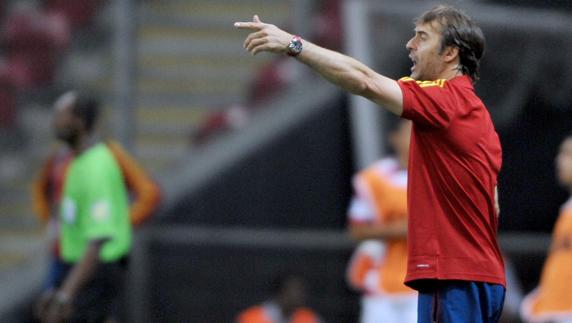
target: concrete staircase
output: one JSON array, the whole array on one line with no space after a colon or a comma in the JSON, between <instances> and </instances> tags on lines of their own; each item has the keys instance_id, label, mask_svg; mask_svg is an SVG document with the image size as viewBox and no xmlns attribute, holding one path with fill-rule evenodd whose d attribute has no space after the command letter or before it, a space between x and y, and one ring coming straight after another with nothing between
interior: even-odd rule
<instances>
[{"instance_id":1,"label":"concrete staircase","mask_svg":"<svg viewBox=\"0 0 572 323\"><path fill-rule=\"evenodd\" d=\"M241 47L247 32L237 30L232 26L235 21L249 21L255 12L277 24L286 24L291 10L289 1L263 0L236 1L224 0L198 0L194 1L176 0L143 2L140 8L138 75L139 74L136 149L141 160L149 170L157 174L172 168L181 158L189 153L190 135L193 130L209 113L234 103L243 103L249 83L257 68L270 60L271 56L252 58Z\"/></svg>"},{"instance_id":2,"label":"concrete staircase","mask_svg":"<svg viewBox=\"0 0 572 323\"><path fill-rule=\"evenodd\" d=\"M221 0L151 0L138 2L138 103L136 117L135 153L145 168L161 182L161 174L173 172L184 156L189 155L190 135L194 128L210 113L233 103L244 103L248 86L257 68L269 61L272 57L263 54L254 59L242 49L242 43L247 33L233 28L234 21L249 21L255 13L278 25L286 25L292 10L289 1L269 0L247 0L243 1ZM10 157L2 151L0 158L0 286L7 272L16 272L21 268L25 268L33 261L39 262L38 253L44 242L43 231L33 215L30 194L30 185L41 163L53 146L53 141L50 129L50 102L45 102L46 106L28 107L22 110L22 123L28 137L28 145ZM111 53L108 49L102 49L100 53L87 50L69 56L63 67L62 83L70 85L80 84L104 94L105 103L111 102L109 95L112 83L108 66L112 66ZM109 27L112 14L109 8L104 8L103 19Z\"/></svg>"},{"instance_id":3,"label":"concrete staircase","mask_svg":"<svg viewBox=\"0 0 572 323\"><path fill-rule=\"evenodd\" d=\"M12 152L2 151L0 155L0 167L4 169L0 173L0 286L2 286L0 293L0 317L12 306L23 300L30 291L39 288L45 272L47 249L45 237L42 229L32 212L31 193L31 183L39 168L40 163L50 149L52 141L50 133L49 110L38 107L27 108L20 112L21 125L27 135L27 144Z\"/></svg>"}]
</instances>

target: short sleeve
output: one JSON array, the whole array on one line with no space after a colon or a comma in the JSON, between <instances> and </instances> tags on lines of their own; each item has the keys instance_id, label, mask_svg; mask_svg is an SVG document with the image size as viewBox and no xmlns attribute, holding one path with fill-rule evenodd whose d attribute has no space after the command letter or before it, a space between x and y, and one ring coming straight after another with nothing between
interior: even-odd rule
<instances>
[{"instance_id":1,"label":"short sleeve","mask_svg":"<svg viewBox=\"0 0 572 323\"><path fill-rule=\"evenodd\" d=\"M408 77L404 77L397 82L403 92L403 110L402 117L410 120L419 125L430 128L441 129L447 128L454 117L456 112L456 106L454 97L450 94L449 85L446 80L426 81L417 81Z\"/></svg>"}]
</instances>

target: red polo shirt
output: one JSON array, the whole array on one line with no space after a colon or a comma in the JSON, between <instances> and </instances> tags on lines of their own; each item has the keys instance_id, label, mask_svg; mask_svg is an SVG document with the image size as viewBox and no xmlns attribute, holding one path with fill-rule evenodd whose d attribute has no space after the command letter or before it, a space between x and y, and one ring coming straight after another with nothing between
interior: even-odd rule
<instances>
[{"instance_id":1,"label":"red polo shirt","mask_svg":"<svg viewBox=\"0 0 572 323\"><path fill-rule=\"evenodd\" d=\"M478 281L505 285L504 265L496 238L498 222L494 201L495 188L502 161L502 154L499 139L487 110L476 94L471 79L467 76L459 76L449 80L421 81L405 78L398 81L403 93L403 110L402 117L413 121L409 163L408 202L409 219L408 252L408 268L405 284L418 289L423 279Z\"/></svg>"}]
</instances>

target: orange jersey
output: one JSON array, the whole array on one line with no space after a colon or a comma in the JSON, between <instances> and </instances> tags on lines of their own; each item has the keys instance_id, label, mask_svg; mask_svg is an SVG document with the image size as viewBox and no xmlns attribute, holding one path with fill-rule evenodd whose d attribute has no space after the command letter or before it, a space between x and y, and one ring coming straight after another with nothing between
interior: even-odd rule
<instances>
[{"instance_id":1,"label":"orange jersey","mask_svg":"<svg viewBox=\"0 0 572 323\"><path fill-rule=\"evenodd\" d=\"M160 191L157 185L137 162L116 142L110 141L107 145L113 154L120 167L130 195L133 199L130 204L130 219L132 224L138 225L145 221L158 207L160 200Z\"/></svg>"},{"instance_id":2,"label":"orange jersey","mask_svg":"<svg viewBox=\"0 0 572 323\"><path fill-rule=\"evenodd\" d=\"M529 296L525 302L524 309L531 317L545 317L550 320L557 320L557 318L565 316L567 319L572 320L572 297L570 292L572 285L572 199L570 199L562 208L554 229L551 247L547 258L544 265L539 286L534 293Z\"/></svg>"},{"instance_id":3,"label":"orange jersey","mask_svg":"<svg viewBox=\"0 0 572 323\"><path fill-rule=\"evenodd\" d=\"M395 159L387 158L378 162L358 174L354 179L355 195L348 213L351 225L368 225L383 226L394 222L407 220L407 171L400 168L399 164ZM406 239L386 240L383 247L368 241L369 247L361 247L356 250L348 269L348 276L351 285L371 293L392 294L414 292L403 284L407 267L407 244ZM376 255L376 249L380 250L380 254Z\"/></svg>"},{"instance_id":4,"label":"orange jersey","mask_svg":"<svg viewBox=\"0 0 572 323\"><path fill-rule=\"evenodd\" d=\"M35 213L42 222L47 222L55 211L57 207L57 203L61 198L66 171L69 164L73 157L73 155L70 150L66 148L62 148L53 153L44 164L40 171L39 175L34 182L32 186L32 190L33 208Z\"/></svg>"},{"instance_id":5,"label":"orange jersey","mask_svg":"<svg viewBox=\"0 0 572 323\"><path fill-rule=\"evenodd\" d=\"M367 241L361 242L354 252L350 261L347 272L347 280L351 287L357 290L366 291L372 293L377 293L379 285L378 279L379 275L379 269L385 254L385 245L383 242L375 240L369 240Z\"/></svg>"},{"instance_id":6,"label":"orange jersey","mask_svg":"<svg viewBox=\"0 0 572 323\"><path fill-rule=\"evenodd\" d=\"M132 224L138 225L148 218L157 207L160 200L160 192L158 187L137 162L116 142L112 141L106 143L118 163L130 194L134 197L130 205L130 217ZM35 212L42 222L46 222L50 217L59 202L66 172L68 166L73 157L72 152L65 148L55 152L47 161L43 166L38 177L33 184L33 202Z\"/></svg>"},{"instance_id":7,"label":"orange jersey","mask_svg":"<svg viewBox=\"0 0 572 323\"><path fill-rule=\"evenodd\" d=\"M270 302L261 305L252 307L247 309L238 315L237 319L237 323L280 323L284 322L291 323L320 323L321 321L318 315L308 308L299 308L286 320L283 319L276 304Z\"/></svg>"}]
</instances>

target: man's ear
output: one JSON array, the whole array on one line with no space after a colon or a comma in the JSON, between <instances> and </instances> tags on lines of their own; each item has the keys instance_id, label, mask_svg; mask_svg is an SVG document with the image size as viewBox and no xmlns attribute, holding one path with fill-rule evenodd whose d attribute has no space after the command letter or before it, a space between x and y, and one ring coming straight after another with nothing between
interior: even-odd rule
<instances>
[{"instance_id":1,"label":"man's ear","mask_svg":"<svg viewBox=\"0 0 572 323\"><path fill-rule=\"evenodd\" d=\"M442 56L443 57L445 62L447 63L451 63L452 62L459 57L459 48L455 46L447 46L444 50Z\"/></svg>"}]
</instances>

